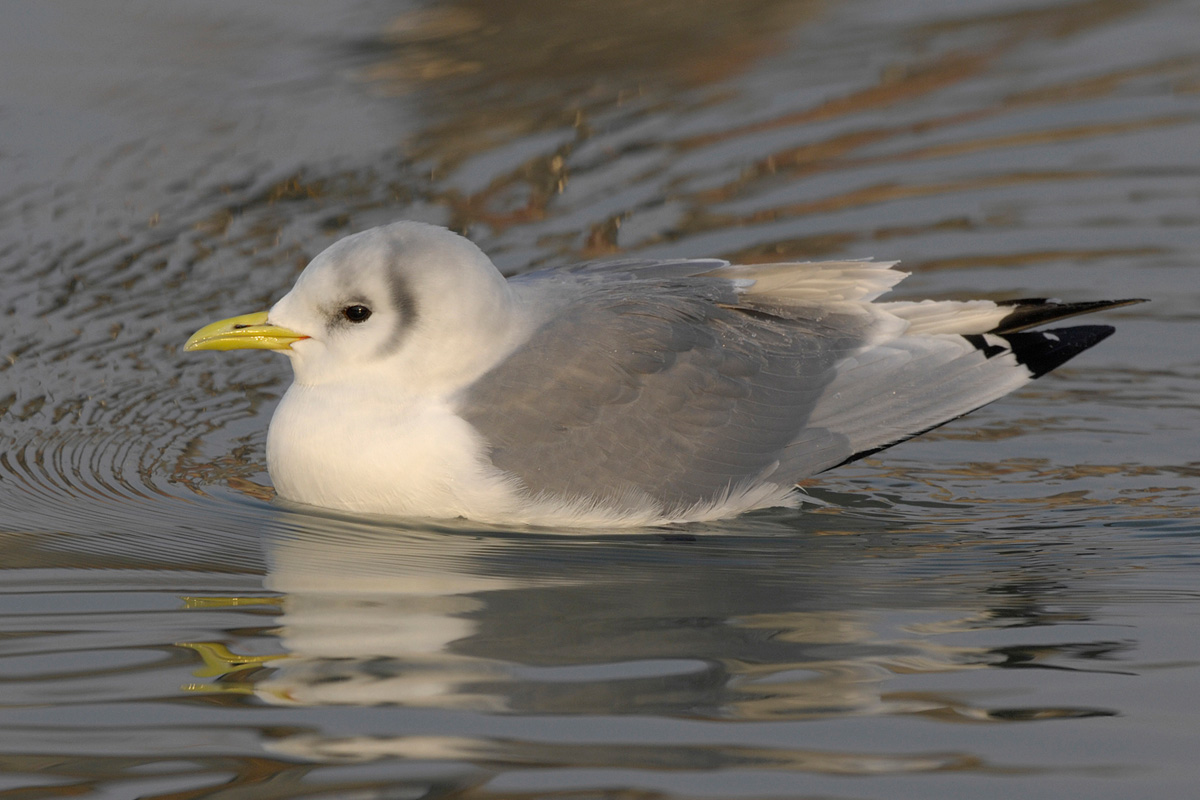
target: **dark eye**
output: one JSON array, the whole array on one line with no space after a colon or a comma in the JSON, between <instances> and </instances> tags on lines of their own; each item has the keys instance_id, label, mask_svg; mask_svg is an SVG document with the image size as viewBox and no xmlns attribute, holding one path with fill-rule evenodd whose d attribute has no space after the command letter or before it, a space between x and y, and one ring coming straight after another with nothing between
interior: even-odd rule
<instances>
[{"instance_id":1,"label":"dark eye","mask_svg":"<svg viewBox=\"0 0 1200 800\"><path fill-rule=\"evenodd\" d=\"M360 323L366 321L371 315L371 311L367 306L357 304L343 308L341 314L349 321L355 323Z\"/></svg>"}]
</instances>

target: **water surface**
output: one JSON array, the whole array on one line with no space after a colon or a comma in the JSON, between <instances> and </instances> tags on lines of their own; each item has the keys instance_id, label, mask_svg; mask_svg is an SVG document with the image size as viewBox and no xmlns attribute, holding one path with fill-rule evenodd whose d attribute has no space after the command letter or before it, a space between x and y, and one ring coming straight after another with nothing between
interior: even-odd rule
<instances>
[{"instance_id":1,"label":"water surface","mask_svg":"<svg viewBox=\"0 0 1200 800\"><path fill-rule=\"evenodd\" d=\"M167 2L103 5L14 3L0 29L0 793L15 797L973 798L1187 796L1200 778L1192 744L1200 706L1198 493L1200 397L1200 14L1190 2L674 2L383 2L270 4ZM266 425L290 374L270 353L182 354L181 342L207 320L266 307L317 252L342 235L403 217L467 231L507 272L612 255L902 259L902 297L1152 297L1153 303L1106 313L1118 335L1025 390L927 436L812 481L802 510L762 512L729 522L605 535L352 519L275 503L262 456Z\"/></svg>"}]
</instances>

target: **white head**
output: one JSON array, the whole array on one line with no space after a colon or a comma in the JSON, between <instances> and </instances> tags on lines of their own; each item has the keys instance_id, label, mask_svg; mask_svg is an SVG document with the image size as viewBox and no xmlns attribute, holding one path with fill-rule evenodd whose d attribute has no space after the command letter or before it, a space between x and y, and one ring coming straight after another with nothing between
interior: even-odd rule
<instances>
[{"instance_id":1,"label":"white head","mask_svg":"<svg viewBox=\"0 0 1200 800\"><path fill-rule=\"evenodd\" d=\"M279 350L291 358L297 385L308 386L336 383L369 388L373 386L390 393L451 390L471 381L493 361L497 346L511 335L513 302L507 282L475 244L443 228L416 222L400 222L345 237L322 252L304 269L291 290L264 315L252 315L209 325L189 340L188 349L228 349L232 347L263 347Z\"/></svg>"}]
</instances>

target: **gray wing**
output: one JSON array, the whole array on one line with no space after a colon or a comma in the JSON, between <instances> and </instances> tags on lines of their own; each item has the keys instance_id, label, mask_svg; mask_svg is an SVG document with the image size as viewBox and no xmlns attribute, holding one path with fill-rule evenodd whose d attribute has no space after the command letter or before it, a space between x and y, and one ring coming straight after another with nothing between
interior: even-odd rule
<instances>
[{"instance_id":1,"label":"gray wing","mask_svg":"<svg viewBox=\"0 0 1200 800\"><path fill-rule=\"evenodd\" d=\"M652 281L628 272L623 279L606 264L604 276L575 281L559 272L551 282L573 282L572 298L520 349L466 390L459 412L489 441L494 465L519 477L532 492L624 504L650 497L670 510L712 500L778 471L782 484L845 460L854 452L846 437L824 430L805 430L806 422L835 373L835 364L863 347L872 318L866 314L833 313L816 307L788 309L788 317L740 306L732 282L719 278L672 279L685 262L654 263ZM806 469L792 462L799 459L809 462ZM702 270L721 262L701 262Z\"/></svg>"}]
</instances>

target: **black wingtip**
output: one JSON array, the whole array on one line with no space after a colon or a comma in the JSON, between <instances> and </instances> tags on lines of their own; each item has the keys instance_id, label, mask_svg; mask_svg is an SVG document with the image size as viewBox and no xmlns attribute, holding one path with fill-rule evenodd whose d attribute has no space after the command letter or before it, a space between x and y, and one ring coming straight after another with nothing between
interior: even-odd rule
<instances>
[{"instance_id":1,"label":"black wingtip","mask_svg":"<svg viewBox=\"0 0 1200 800\"><path fill-rule=\"evenodd\" d=\"M1102 341L1116 331L1114 327L1102 325L1093 325L1034 331L980 335L966 335L962 336L988 359L1011 353L1030 373L1031 378L1036 379L1060 366L1072 358ZM944 424L973 410L969 409L961 414L941 421L921 431L905 435L885 444L855 453L835 466L840 466L872 455ZM1115 301L1123 305L1142 301ZM1005 344L997 343L1001 339Z\"/></svg>"},{"instance_id":2,"label":"black wingtip","mask_svg":"<svg viewBox=\"0 0 1200 800\"><path fill-rule=\"evenodd\" d=\"M1097 325L1093 326L1080 326L1039 331L1003 334L998 337L1007 342L1017 361L1029 370L1033 378L1038 378L1063 364L1075 356L1102 341L1116 330L1110 326Z\"/></svg>"},{"instance_id":3,"label":"black wingtip","mask_svg":"<svg viewBox=\"0 0 1200 800\"><path fill-rule=\"evenodd\" d=\"M1029 298L1009 301L998 301L997 305L1013 308L1012 312L1003 318L990 333L999 334L1010 334L1043 324L1082 314L1147 302L1145 299L1124 299L1120 300L1065 303L1039 298Z\"/></svg>"}]
</instances>

